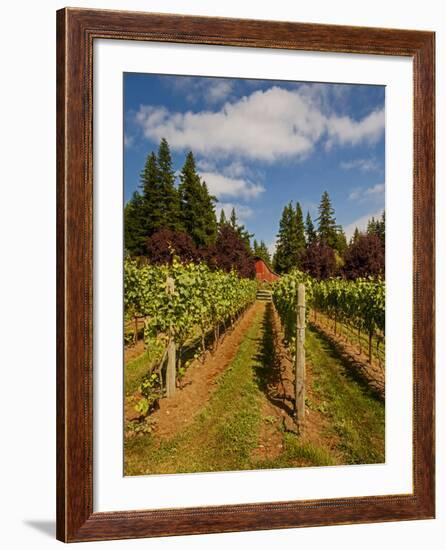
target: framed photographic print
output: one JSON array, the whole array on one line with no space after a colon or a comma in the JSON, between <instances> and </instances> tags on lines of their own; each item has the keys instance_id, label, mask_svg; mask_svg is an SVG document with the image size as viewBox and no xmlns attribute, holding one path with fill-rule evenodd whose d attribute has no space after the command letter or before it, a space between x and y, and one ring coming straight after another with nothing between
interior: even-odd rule
<instances>
[{"instance_id":1,"label":"framed photographic print","mask_svg":"<svg viewBox=\"0 0 446 550\"><path fill-rule=\"evenodd\" d=\"M66 542L430 518L434 515L434 34L429 32L65 8L57 13L58 280L57 419L57 537Z\"/></svg>"}]
</instances>

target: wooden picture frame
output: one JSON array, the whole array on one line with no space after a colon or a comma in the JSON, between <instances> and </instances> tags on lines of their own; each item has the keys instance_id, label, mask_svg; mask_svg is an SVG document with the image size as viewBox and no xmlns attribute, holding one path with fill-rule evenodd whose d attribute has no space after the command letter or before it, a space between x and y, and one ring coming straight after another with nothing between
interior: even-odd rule
<instances>
[{"instance_id":1,"label":"wooden picture frame","mask_svg":"<svg viewBox=\"0 0 446 550\"><path fill-rule=\"evenodd\" d=\"M66 542L268 529L433 518L435 506L434 442L434 89L435 34L431 32L171 15L66 8L57 12L57 538ZM314 51L319 52L339 52L410 57L413 61L414 138L413 225L414 246L413 297L413 493L409 494L219 506L162 510L125 510L118 512L93 512L93 203L93 157L92 134L93 108L93 42L99 38Z\"/></svg>"}]
</instances>

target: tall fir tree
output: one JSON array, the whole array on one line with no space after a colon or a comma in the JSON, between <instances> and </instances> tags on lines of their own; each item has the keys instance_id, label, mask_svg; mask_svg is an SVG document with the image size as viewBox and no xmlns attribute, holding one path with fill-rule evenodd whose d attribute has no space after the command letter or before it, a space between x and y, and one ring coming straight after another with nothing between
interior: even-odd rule
<instances>
[{"instance_id":1,"label":"tall fir tree","mask_svg":"<svg viewBox=\"0 0 446 550\"><path fill-rule=\"evenodd\" d=\"M139 256L145 254L146 227L145 225L146 221L144 213L144 199L136 190L124 208L124 246L127 253L132 256Z\"/></svg>"},{"instance_id":2,"label":"tall fir tree","mask_svg":"<svg viewBox=\"0 0 446 550\"><path fill-rule=\"evenodd\" d=\"M274 269L279 273L286 273L293 268L298 267L302 249L298 234L297 225L297 216L291 202L283 208L283 211L279 226L279 232L277 236L277 245L276 252L274 256Z\"/></svg>"},{"instance_id":3,"label":"tall fir tree","mask_svg":"<svg viewBox=\"0 0 446 550\"><path fill-rule=\"evenodd\" d=\"M385 247L385 211L383 211L381 218L379 221L379 224L377 234L379 237L382 243L383 247Z\"/></svg>"},{"instance_id":4,"label":"tall fir tree","mask_svg":"<svg viewBox=\"0 0 446 550\"><path fill-rule=\"evenodd\" d=\"M152 152L147 156L145 164L140 176L140 185L142 192L142 196L141 213L144 218L144 237L147 238L163 227L164 223L163 201L160 183L160 176L156 154Z\"/></svg>"},{"instance_id":5,"label":"tall fir tree","mask_svg":"<svg viewBox=\"0 0 446 550\"><path fill-rule=\"evenodd\" d=\"M185 230L193 239L197 246L208 246L214 244L217 236L217 225L214 204L216 199L209 194L207 186L200 178L196 170L195 160L192 152L189 152L186 159L180 174L180 182L179 190L181 202L181 219Z\"/></svg>"},{"instance_id":6,"label":"tall fir tree","mask_svg":"<svg viewBox=\"0 0 446 550\"><path fill-rule=\"evenodd\" d=\"M304 222L302 209L300 204L298 201L296 204L296 214L295 212L296 220L296 230L297 238L296 236L297 252L298 260L305 249L306 245L305 232L305 226Z\"/></svg>"},{"instance_id":7,"label":"tall fir tree","mask_svg":"<svg viewBox=\"0 0 446 550\"><path fill-rule=\"evenodd\" d=\"M159 146L157 160L158 167L161 202L160 206L162 210L162 227L168 228L180 232L183 228L180 209L180 198L179 193L175 185L175 173L173 169L171 153L167 140L162 138Z\"/></svg>"},{"instance_id":8,"label":"tall fir tree","mask_svg":"<svg viewBox=\"0 0 446 550\"><path fill-rule=\"evenodd\" d=\"M317 238L317 236L311 216L309 210L307 213L305 225L305 230L306 242L307 246L309 246L315 243Z\"/></svg>"},{"instance_id":9,"label":"tall fir tree","mask_svg":"<svg viewBox=\"0 0 446 550\"><path fill-rule=\"evenodd\" d=\"M348 246L347 239L344 231L341 225L338 225L336 234L337 236L335 249L341 257L343 256Z\"/></svg>"},{"instance_id":10,"label":"tall fir tree","mask_svg":"<svg viewBox=\"0 0 446 550\"><path fill-rule=\"evenodd\" d=\"M219 226L222 226L226 224L227 222L226 216L223 208L222 208L220 213Z\"/></svg>"},{"instance_id":11,"label":"tall fir tree","mask_svg":"<svg viewBox=\"0 0 446 550\"><path fill-rule=\"evenodd\" d=\"M203 209L203 223L205 235L206 245L214 244L217 236L218 227L215 210L215 203L217 202L217 198L209 193L208 187L205 181L202 181L201 186L201 190Z\"/></svg>"},{"instance_id":12,"label":"tall fir tree","mask_svg":"<svg viewBox=\"0 0 446 550\"><path fill-rule=\"evenodd\" d=\"M234 206L231 211L230 219L230 223L232 228L235 229L237 228L237 218Z\"/></svg>"},{"instance_id":13,"label":"tall fir tree","mask_svg":"<svg viewBox=\"0 0 446 550\"><path fill-rule=\"evenodd\" d=\"M233 207L231 211L230 219L228 224L235 230L236 230L238 234L245 244L247 249L250 253L254 252L252 251L250 242L253 235L249 233L243 224L240 224L237 217L235 208Z\"/></svg>"},{"instance_id":14,"label":"tall fir tree","mask_svg":"<svg viewBox=\"0 0 446 550\"><path fill-rule=\"evenodd\" d=\"M327 191L324 191L319 207L319 215L317 219L318 223L318 236L321 242L323 242L332 248L337 250L338 240L338 229L334 215L334 210L332 207L330 199Z\"/></svg>"}]
</instances>

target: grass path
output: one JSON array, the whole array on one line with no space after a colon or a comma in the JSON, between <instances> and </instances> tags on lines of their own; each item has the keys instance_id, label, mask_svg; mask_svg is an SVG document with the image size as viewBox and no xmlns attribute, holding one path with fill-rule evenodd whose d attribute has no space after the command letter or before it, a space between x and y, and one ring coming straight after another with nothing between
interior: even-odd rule
<instances>
[{"instance_id":1,"label":"grass path","mask_svg":"<svg viewBox=\"0 0 446 550\"><path fill-rule=\"evenodd\" d=\"M378 463L384 462L385 412L384 404L357 374L354 369L324 337L314 330L309 329L307 333L307 360L311 366L313 378L312 390L315 397L315 403L307 404L322 412L329 421L329 431L339 438L338 448L343 457L343 463L352 464Z\"/></svg>"},{"instance_id":2,"label":"grass path","mask_svg":"<svg viewBox=\"0 0 446 550\"><path fill-rule=\"evenodd\" d=\"M125 474L130 475L235 470L340 464L382 462L384 458L384 406L349 371L348 366L324 338L310 329L307 333L307 366L311 383L307 405L310 417L319 419L317 438L300 437L285 428L284 415L289 415L282 403L274 404L271 399L271 385L276 377L278 365L272 338L271 307L263 303L258 305L253 321L232 362L218 378L216 388L188 427L168 439L157 437L156 433L143 435L127 440L125 446ZM276 452L261 453L265 447L274 446Z\"/></svg>"},{"instance_id":3,"label":"grass path","mask_svg":"<svg viewBox=\"0 0 446 550\"><path fill-rule=\"evenodd\" d=\"M149 435L129 440L126 445L126 473L130 475L145 473L154 473L191 472L242 469L247 467L251 449L256 443L256 437L260 423L259 392L252 376L252 362L257 352L259 335L263 313L262 307L255 317L253 323L241 345L235 358L227 370L218 378L218 386L208 403L199 414L193 424L181 433L167 441L156 442L155 436Z\"/></svg>"}]
</instances>

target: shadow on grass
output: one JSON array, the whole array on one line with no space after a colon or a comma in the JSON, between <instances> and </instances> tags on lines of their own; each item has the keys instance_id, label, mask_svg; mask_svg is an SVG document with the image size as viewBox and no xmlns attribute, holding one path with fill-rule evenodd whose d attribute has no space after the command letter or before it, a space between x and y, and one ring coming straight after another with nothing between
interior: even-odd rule
<instances>
[{"instance_id":1,"label":"shadow on grass","mask_svg":"<svg viewBox=\"0 0 446 550\"><path fill-rule=\"evenodd\" d=\"M255 379L259 389L263 392L268 400L275 406L286 412L292 419L294 415L294 398L286 393L284 382L282 366L280 358L276 353L276 345L273 327L273 314L272 303L266 305L264 318L262 324L262 335L260 343L260 352L254 357L257 363L254 367Z\"/></svg>"},{"instance_id":2,"label":"shadow on grass","mask_svg":"<svg viewBox=\"0 0 446 550\"><path fill-rule=\"evenodd\" d=\"M364 374L364 366L353 358L346 352L341 344L329 337L315 325L310 322L311 330L316 333L323 343L326 353L343 366L346 377L350 380L355 382L360 387L364 394L384 403L384 390L377 386L373 385L373 382Z\"/></svg>"}]
</instances>

